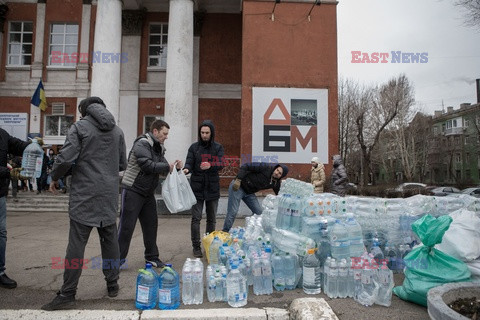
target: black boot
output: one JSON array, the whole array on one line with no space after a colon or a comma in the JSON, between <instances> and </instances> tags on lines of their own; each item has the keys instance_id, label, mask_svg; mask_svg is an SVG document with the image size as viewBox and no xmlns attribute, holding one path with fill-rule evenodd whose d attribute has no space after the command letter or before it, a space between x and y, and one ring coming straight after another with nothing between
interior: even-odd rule
<instances>
[{"instance_id":1,"label":"black boot","mask_svg":"<svg viewBox=\"0 0 480 320\"><path fill-rule=\"evenodd\" d=\"M49 311L71 309L74 307L75 303L75 297L74 295L66 296L63 295L59 292L57 292L57 296L53 299L53 301L49 303L42 306L41 309L47 311Z\"/></svg>"},{"instance_id":2,"label":"black boot","mask_svg":"<svg viewBox=\"0 0 480 320\"><path fill-rule=\"evenodd\" d=\"M193 256L197 258L202 258L203 256L200 244L198 243L194 243L192 244L193 246Z\"/></svg>"},{"instance_id":3,"label":"black boot","mask_svg":"<svg viewBox=\"0 0 480 320\"><path fill-rule=\"evenodd\" d=\"M12 289L17 287L17 282L12 279L11 279L4 273L0 275L0 286L5 288Z\"/></svg>"}]
</instances>

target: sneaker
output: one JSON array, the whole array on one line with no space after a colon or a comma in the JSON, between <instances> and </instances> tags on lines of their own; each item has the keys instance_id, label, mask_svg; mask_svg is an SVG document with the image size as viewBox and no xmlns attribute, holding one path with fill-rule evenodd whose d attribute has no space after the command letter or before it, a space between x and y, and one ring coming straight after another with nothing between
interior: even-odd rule
<instances>
[{"instance_id":1,"label":"sneaker","mask_svg":"<svg viewBox=\"0 0 480 320\"><path fill-rule=\"evenodd\" d=\"M0 276L0 286L4 288L11 289L16 288L17 286L17 282L12 279L11 279L4 273L3 272Z\"/></svg>"},{"instance_id":2,"label":"sneaker","mask_svg":"<svg viewBox=\"0 0 480 320\"><path fill-rule=\"evenodd\" d=\"M108 285L107 284L108 297L116 297L118 295L119 289L119 285L116 283Z\"/></svg>"},{"instance_id":3,"label":"sneaker","mask_svg":"<svg viewBox=\"0 0 480 320\"><path fill-rule=\"evenodd\" d=\"M200 247L197 247L193 248L193 256L197 258L203 258L203 256L202 251Z\"/></svg>"},{"instance_id":4,"label":"sneaker","mask_svg":"<svg viewBox=\"0 0 480 320\"><path fill-rule=\"evenodd\" d=\"M165 267L165 263L162 262L159 258L155 258L155 259L146 260L146 263L148 263L152 264L153 267L158 268L163 268Z\"/></svg>"},{"instance_id":5,"label":"sneaker","mask_svg":"<svg viewBox=\"0 0 480 320\"><path fill-rule=\"evenodd\" d=\"M46 311L61 310L69 309L73 308L75 300L75 296L73 295L69 296L65 296L59 292L58 292L56 297L49 303L42 306L41 309Z\"/></svg>"}]
</instances>

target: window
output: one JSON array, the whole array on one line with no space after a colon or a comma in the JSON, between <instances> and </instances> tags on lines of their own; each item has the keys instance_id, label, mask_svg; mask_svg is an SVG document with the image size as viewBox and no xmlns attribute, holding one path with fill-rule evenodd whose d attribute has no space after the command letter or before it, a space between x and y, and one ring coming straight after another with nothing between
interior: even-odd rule
<instances>
[{"instance_id":1,"label":"window","mask_svg":"<svg viewBox=\"0 0 480 320\"><path fill-rule=\"evenodd\" d=\"M47 115L45 119L45 136L66 136L70 127L74 122L74 116L72 115L68 116Z\"/></svg>"},{"instance_id":2,"label":"window","mask_svg":"<svg viewBox=\"0 0 480 320\"><path fill-rule=\"evenodd\" d=\"M149 52L148 67L157 67L162 69L166 69L167 55L167 50L168 28L168 24L162 23L164 24L151 24L149 32Z\"/></svg>"},{"instance_id":3,"label":"window","mask_svg":"<svg viewBox=\"0 0 480 320\"><path fill-rule=\"evenodd\" d=\"M448 120L446 123L446 128L448 129L452 128L452 120Z\"/></svg>"},{"instance_id":4,"label":"window","mask_svg":"<svg viewBox=\"0 0 480 320\"><path fill-rule=\"evenodd\" d=\"M50 30L49 61L49 65L56 66L64 66L69 67L76 66L77 60L76 56L78 43L78 31L79 29L78 24L56 23L52 23Z\"/></svg>"},{"instance_id":5,"label":"window","mask_svg":"<svg viewBox=\"0 0 480 320\"><path fill-rule=\"evenodd\" d=\"M466 169L465 173L465 177L466 179L470 179L471 177L471 173L470 169Z\"/></svg>"},{"instance_id":6,"label":"window","mask_svg":"<svg viewBox=\"0 0 480 320\"><path fill-rule=\"evenodd\" d=\"M32 59L32 50L33 28L33 22L10 22L9 28L8 45L8 65L14 66L31 65Z\"/></svg>"},{"instance_id":7,"label":"window","mask_svg":"<svg viewBox=\"0 0 480 320\"><path fill-rule=\"evenodd\" d=\"M456 163L460 163L461 161L461 157L460 153L456 153L455 156Z\"/></svg>"},{"instance_id":8,"label":"window","mask_svg":"<svg viewBox=\"0 0 480 320\"><path fill-rule=\"evenodd\" d=\"M464 125L466 126L464 127L469 127L470 125L470 120L469 119L465 119Z\"/></svg>"},{"instance_id":9,"label":"window","mask_svg":"<svg viewBox=\"0 0 480 320\"><path fill-rule=\"evenodd\" d=\"M464 138L464 144L467 145L468 145L469 141L469 137L467 134Z\"/></svg>"},{"instance_id":10,"label":"window","mask_svg":"<svg viewBox=\"0 0 480 320\"><path fill-rule=\"evenodd\" d=\"M452 127L457 127L457 120L455 119L454 118Z\"/></svg>"},{"instance_id":11,"label":"window","mask_svg":"<svg viewBox=\"0 0 480 320\"><path fill-rule=\"evenodd\" d=\"M163 120L164 118L163 116L153 115L147 115L145 116L144 117L144 124L143 129L144 127L143 133L146 133L150 131L150 127L152 123L156 120Z\"/></svg>"}]
</instances>

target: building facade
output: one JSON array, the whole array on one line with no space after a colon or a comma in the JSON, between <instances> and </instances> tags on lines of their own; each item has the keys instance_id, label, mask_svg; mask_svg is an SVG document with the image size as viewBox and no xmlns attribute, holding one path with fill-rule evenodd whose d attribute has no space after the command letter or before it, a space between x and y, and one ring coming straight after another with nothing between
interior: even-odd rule
<instances>
[{"instance_id":1,"label":"building facade","mask_svg":"<svg viewBox=\"0 0 480 320\"><path fill-rule=\"evenodd\" d=\"M4 27L0 35L0 117L18 117L27 134L43 136L45 143L55 146L63 145L69 126L79 118L77 108L79 101L89 96L101 96L125 133L128 151L136 136L145 132L154 119L163 118L171 125L170 135L166 143L168 160L184 159L189 145L197 139L198 124L205 119L211 119L216 127L216 139L224 145L227 157L241 160L233 163L258 160L290 163L293 177L306 180L309 174L311 154L320 155L329 170L331 157L338 149L337 54L336 2L329 0L221 0L38 0L11 0L0 7L0 26ZM48 106L45 113L29 103L40 79L44 85ZM304 119L306 113L315 120ZM4 121L3 126L9 127L9 121Z\"/></svg>"}]
</instances>

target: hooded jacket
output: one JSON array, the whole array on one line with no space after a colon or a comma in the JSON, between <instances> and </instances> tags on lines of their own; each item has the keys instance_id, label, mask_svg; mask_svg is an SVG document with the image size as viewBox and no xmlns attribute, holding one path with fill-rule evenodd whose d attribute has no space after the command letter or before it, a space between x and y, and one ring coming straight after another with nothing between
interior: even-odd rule
<instances>
[{"instance_id":1,"label":"hooded jacket","mask_svg":"<svg viewBox=\"0 0 480 320\"><path fill-rule=\"evenodd\" d=\"M126 156L124 135L121 129L115 125L115 120L112 114L102 105L94 103L87 107L85 116L70 127L65 143L54 162L51 174L53 180L57 180L62 177L72 168L72 175L71 190L69 200L69 215L72 220L85 225L95 227L105 227L116 223L118 205L119 183L119 171L126 170Z\"/></svg>"},{"instance_id":2,"label":"hooded jacket","mask_svg":"<svg viewBox=\"0 0 480 320\"><path fill-rule=\"evenodd\" d=\"M237 179L241 179L241 187L245 192L247 194L252 194L262 190L268 189L272 188L274 192L277 196L280 189L281 183L281 178L285 177L288 173L288 167L282 164L272 165L264 163L247 163L242 165L237 176ZM283 170L283 173L280 179L275 179L271 177L275 169L280 166Z\"/></svg>"},{"instance_id":3,"label":"hooded jacket","mask_svg":"<svg viewBox=\"0 0 480 320\"><path fill-rule=\"evenodd\" d=\"M220 183L219 172L222 168L222 164L224 155L224 147L219 143L215 142L215 129L213 123L205 119L199 127L198 132L198 141L194 143L189 147L184 168L188 169L191 174L190 184L197 200L206 200L206 201L219 199L220 195ZM204 142L201 137L201 127L208 126L211 132L210 140L208 142ZM208 170L202 170L199 165L203 162L209 162L211 166Z\"/></svg>"},{"instance_id":4,"label":"hooded jacket","mask_svg":"<svg viewBox=\"0 0 480 320\"><path fill-rule=\"evenodd\" d=\"M25 142L17 138L10 136L8 132L1 128L0 129L0 197L5 197L8 193L8 188L10 181L10 170L7 168L8 154L12 154L17 156L21 156L24 150L29 144L29 142Z\"/></svg>"},{"instance_id":5,"label":"hooded jacket","mask_svg":"<svg viewBox=\"0 0 480 320\"><path fill-rule=\"evenodd\" d=\"M326 180L324 167L323 163L319 162L315 162L319 165L315 168L314 169L312 165L311 174L311 182L314 187L314 192L317 193L321 193L324 191L324 187L325 181Z\"/></svg>"},{"instance_id":6,"label":"hooded jacket","mask_svg":"<svg viewBox=\"0 0 480 320\"><path fill-rule=\"evenodd\" d=\"M140 136L135 140L128 159L128 165L122 179L122 187L128 189L144 196L153 195L158 185L160 176L164 179L169 172L170 168L169 164L164 156L166 149L151 132L145 134Z\"/></svg>"},{"instance_id":7,"label":"hooded jacket","mask_svg":"<svg viewBox=\"0 0 480 320\"><path fill-rule=\"evenodd\" d=\"M348 181L348 180L345 167L344 168L343 162L340 155L334 155L333 158L333 169L331 177L332 185L332 193L334 193L341 196L344 196L346 192L346 185Z\"/></svg>"}]
</instances>

